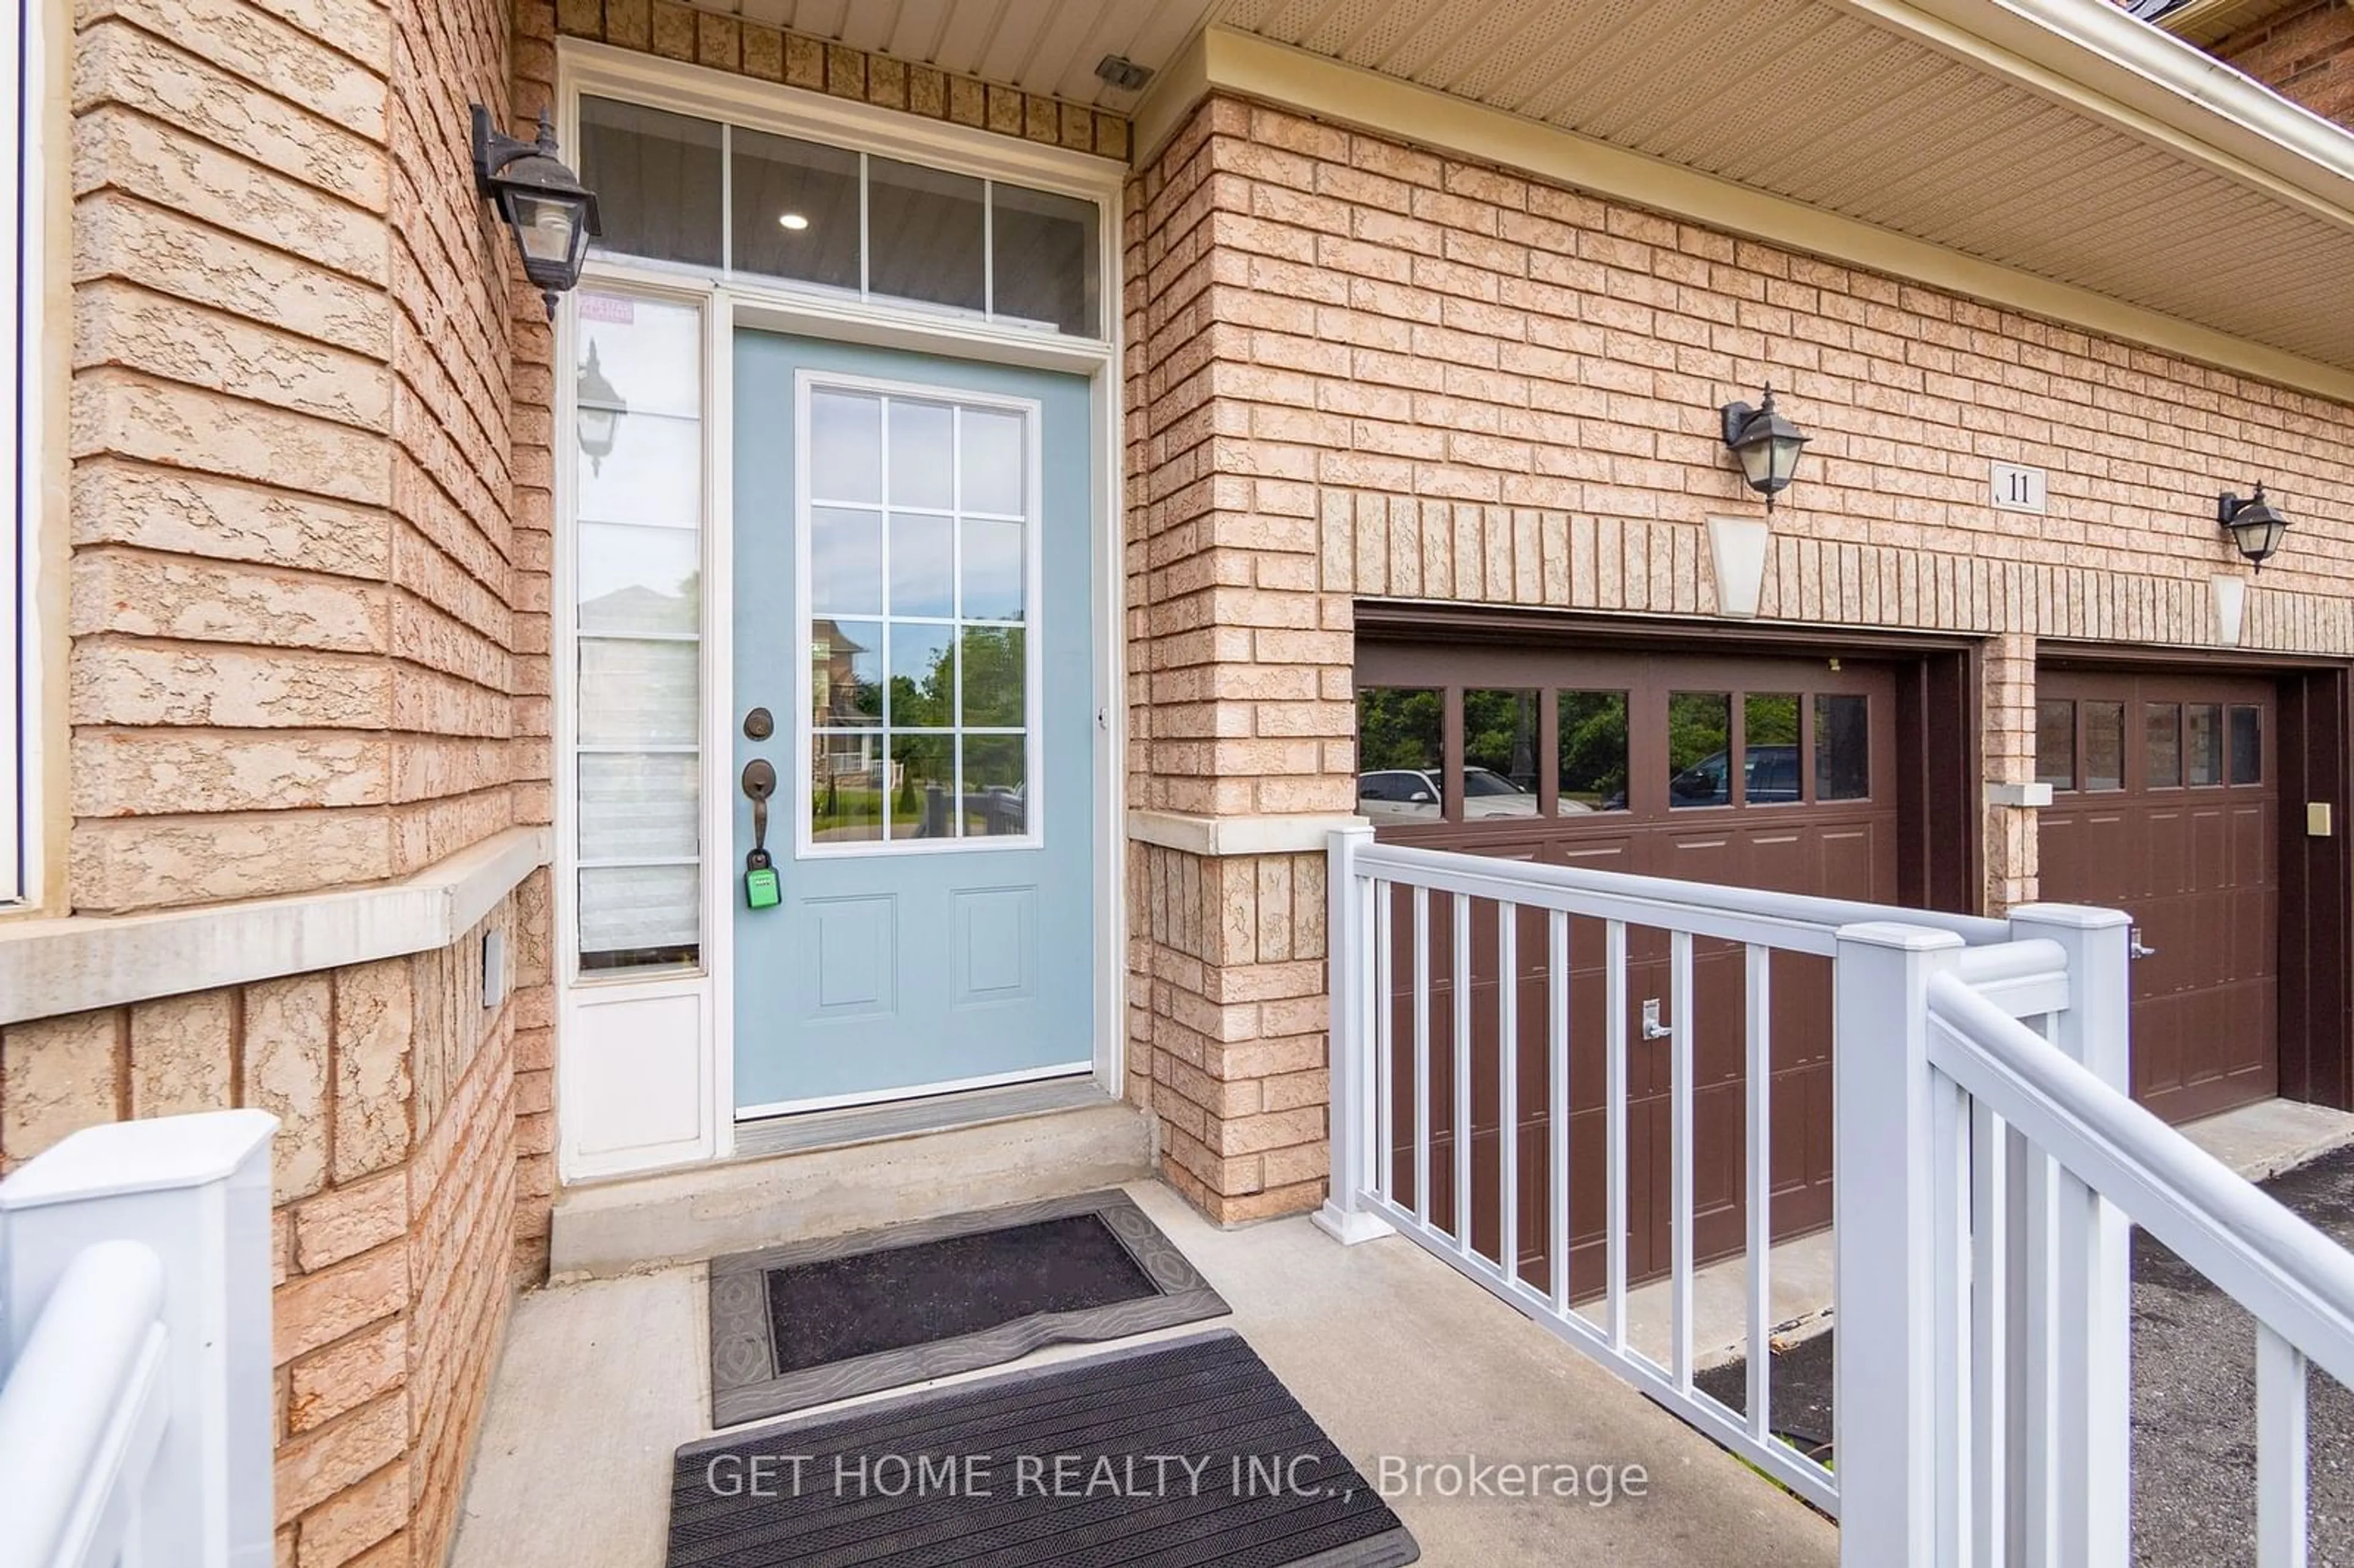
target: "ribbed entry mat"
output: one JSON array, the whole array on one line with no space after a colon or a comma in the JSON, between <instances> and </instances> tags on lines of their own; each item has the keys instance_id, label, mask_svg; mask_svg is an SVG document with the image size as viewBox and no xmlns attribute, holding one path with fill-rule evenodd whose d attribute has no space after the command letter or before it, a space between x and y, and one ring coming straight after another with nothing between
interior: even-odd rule
<instances>
[{"instance_id":1,"label":"ribbed entry mat","mask_svg":"<svg viewBox=\"0 0 2354 1568\"><path fill-rule=\"evenodd\" d=\"M1397 1518L1239 1336L1225 1330L1003 1375L691 1444L677 1450L667 1568L1386 1568L1416 1561L1418 1549Z\"/></svg>"}]
</instances>

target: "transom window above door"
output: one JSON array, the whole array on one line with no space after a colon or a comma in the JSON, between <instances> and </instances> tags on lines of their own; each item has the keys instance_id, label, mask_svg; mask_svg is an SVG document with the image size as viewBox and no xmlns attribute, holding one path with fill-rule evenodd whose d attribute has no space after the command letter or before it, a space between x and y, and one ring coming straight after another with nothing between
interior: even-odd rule
<instances>
[{"instance_id":1,"label":"transom window above door","mask_svg":"<svg viewBox=\"0 0 2354 1568\"><path fill-rule=\"evenodd\" d=\"M956 841L1030 837L1034 832L1036 489L1035 409L1025 405L979 402L916 391L819 382L803 387L801 542L807 616L809 770L803 781L804 819L811 847L940 847Z\"/></svg>"},{"instance_id":2,"label":"transom window above door","mask_svg":"<svg viewBox=\"0 0 2354 1568\"><path fill-rule=\"evenodd\" d=\"M597 255L752 275L834 293L906 302L1002 324L1083 338L1102 337L1100 207L1095 201L623 101L585 95L578 105L582 178L598 192L604 231L591 248Z\"/></svg>"}]
</instances>

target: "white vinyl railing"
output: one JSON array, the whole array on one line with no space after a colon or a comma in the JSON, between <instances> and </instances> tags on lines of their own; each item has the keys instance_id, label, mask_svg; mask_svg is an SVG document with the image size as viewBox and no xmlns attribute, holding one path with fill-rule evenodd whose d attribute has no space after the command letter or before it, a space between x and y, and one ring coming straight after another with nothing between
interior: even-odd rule
<instances>
[{"instance_id":1,"label":"white vinyl railing","mask_svg":"<svg viewBox=\"0 0 2354 1568\"><path fill-rule=\"evenodd\" d=\"M249 1109L113 1124L74 1134L0 1183L0 1556L1 1568L265 1568L273 1559L269 1147L277 1118Z\"/></svg>"},{"instance_id":2,"label":"white vinyl railing","mask_svg":"<svg viewBox=\"0 0 2354 1568\"><path fill-rule=\"evenodd\" d=\"M1332 1192L1318 1223L1345 1243L1402 1233L1841 1521L1842 1562L1857 1568L2124 1568L2129 1555L2128 1222L2140 1222L2258 1317L2264 1406L2264 1568L2302 1564L2304 1364L2354 1369L2354 1261L2131 1102L2126 1091L2129 923L2116 911L2030 905L1998 921L1373 843L1363 829L1331 835ZM1836 1473L1776 1434L1771 1382L1774 1111L1773 958L1782 952L1830 960ZM1742 1240L1747 1382L1740 1410L1708 1395L1695 1380L1696 950L1739 945L1738 1000L1712 992L1740 1040ZM1664 1349L1629 1331L1630 1052L1666 1052L1667 1319ZM1601 1035L1602 1114L1572 1134L1571 1100L1575 1016ZM1522 1078L1542 1056L1544 1157L1524 1161L1515 1135L1475 1153L1475 1121L1524 1130ZM1599 1292L1572 1287L1572 1213L1602 1214ZM1543 1215L1543 1269L1519 1255L1525 1204ZM1664 975L1655 1025L1629 991L1635 972ZM1491 1224L1474 1215L1474 1186L1500 1210ZM1630 945L1656 953L1649 970L1630 969ZM1474 1114L1472 1083L1494 1079ZM1521 948L1541 929L1542 962Z\"/></svg>"}]
</instances>

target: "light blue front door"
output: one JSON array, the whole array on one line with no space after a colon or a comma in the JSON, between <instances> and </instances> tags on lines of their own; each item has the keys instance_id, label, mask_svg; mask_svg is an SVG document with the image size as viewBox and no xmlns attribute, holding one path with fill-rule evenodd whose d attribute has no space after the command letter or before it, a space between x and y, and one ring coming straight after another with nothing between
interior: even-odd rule
<instances>
[{"instance_id":1,"label":"light blue front door","mask_svg":"<svg viewBox=\"0 0 2354 1568\"><path fill-rule=\"evenodd\" d=\"M742 330L736 336L734 400L735 1083L738 1111L753 1115L1085 1069L1092 1063L1097 948L1094 907L1096 696L1089 386L1075 376ZM765 843L778 874L779 903L750 907L742 875L754 842L754 809L740 782L755 758L775 768Z\"/></svg>"}]
</instances>

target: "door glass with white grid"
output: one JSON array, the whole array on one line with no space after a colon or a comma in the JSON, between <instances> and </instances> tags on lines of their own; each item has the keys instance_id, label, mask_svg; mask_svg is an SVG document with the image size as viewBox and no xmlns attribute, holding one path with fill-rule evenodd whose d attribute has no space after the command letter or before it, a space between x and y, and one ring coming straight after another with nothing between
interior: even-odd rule
<instances>
[{"instance_id":1,"label":"door glass with white grid","mask_svg":"<svg viewBox=\"0 0 2354 1568\"><path fill-rule=\"evenodd\" d=\"M737 701L737 1102L750 1116L1087 1069L1092 1054L1096 948L1092 907L1095 821L1088 387L1076 377L742 331L737 338L734 689ZM765 763L776 775L761 824L741 784L745 768ZM764 854L776 870L777 903L755 899L744 873Z\"/></svg>"}]
</instances>

